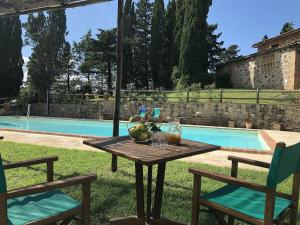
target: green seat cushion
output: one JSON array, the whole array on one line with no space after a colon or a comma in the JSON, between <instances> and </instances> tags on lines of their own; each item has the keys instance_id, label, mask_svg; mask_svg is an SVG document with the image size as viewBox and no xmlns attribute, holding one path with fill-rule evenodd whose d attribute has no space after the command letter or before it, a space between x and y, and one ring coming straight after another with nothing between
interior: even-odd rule
<instances>
[{"instance_id":1,"label":"green seat cushion","mask_svg":"<svg viewBox=\"0 0 300 225\"><path fill-rule=\"evenodd\" d=\"M58 190L47 192L19 197L17 198L8 200L7 204L8 208L8 217L9 225L21 225L26 224L30 222L44 219L49 217L54 216L67 211L81 206L80 203L69 196Z\"/></svg>"},{"instance_id":2,"label":"green seat cushion","mask_svg":"<svg viewBox=\"0 0 300 225\"><path fill-rule=\"evenodd\" d=\"M147 112L140 112L139 115L140 117L145 118L147 114Z\"/></svg>"},{"instance_id":3,"label":"green seat cushion","mask_svg":"<svg viewBox=\"0 0 300 225\"><path fill-rule=\"evenodd\" d=\"M264 216L266 195L265 193L246 188L232 185L227 185L213 192L201 196L201 199L203 199L233 210L257 219L264 220ZM275 219L288 207L293 203L289 200L287 200L282 198L276 197L275 203L274 218Z\"/></svg>"},{"instance_id":4,"label":"green seat cushion","mask_svg":"<svg viewBox=\"0 0 300 225\"><path fill-rule=\"evenodd\" d=\"M152 118L159 118L160 117L161 109L159 108L155 108L154 110L153 108L152 114Z\"/></svg>"}]
</instances>

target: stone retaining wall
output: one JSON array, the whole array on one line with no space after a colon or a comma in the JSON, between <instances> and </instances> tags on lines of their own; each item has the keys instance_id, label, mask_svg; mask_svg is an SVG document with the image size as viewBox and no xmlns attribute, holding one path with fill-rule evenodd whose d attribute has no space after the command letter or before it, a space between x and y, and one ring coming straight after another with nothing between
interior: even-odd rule
<instances>
[{"instance_id":1,"label":"stone retaining wall","mask_svg":"<svg viewBox=\"0 0 300 225\"><path fill-rule=\"evenodd\" d=\"M250 118L253 122L253 128L266 129L272 129L272 123L282 123L282 130L296 131L300 132L300 105L287 106L267 105L245 104L233 104L211 103L189 103L183 102L179 103L168 103L155 106L163 108L163 119L178 120L179 117L189 118L188 122L196 124L200 121L206 120L208 125L227 126L229 120L235 121L235 127L245 127L245 118ZM113 102L109 101L96 104L84 104L80 105L70 104L50 104L50 116L53 117L80 118L95 119L103 119L103 115L112 115L113 111ZM141 103L137 102L123 102L121 108L121 116L128 116L136 113ZM46 105L41 103L31 105L31 116L46 116ZM143 102L143 104L152 105L152 103ZM193 118L198 118L193 121Z\"/></svg>"}]
</instances>

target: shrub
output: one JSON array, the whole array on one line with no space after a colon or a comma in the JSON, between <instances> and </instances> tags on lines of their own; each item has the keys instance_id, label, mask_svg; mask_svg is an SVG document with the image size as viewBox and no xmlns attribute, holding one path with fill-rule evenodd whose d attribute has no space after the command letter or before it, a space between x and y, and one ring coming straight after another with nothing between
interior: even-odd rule
<instances>
[{"instance_id":1,"label":"shrub","mask_svg":"<svg viewBox=\"0 0 300 225\"><path fill-rule=\"evenodd\" d=\"M215 82L216 84L216 88L232 88L233 86L230 79L230 75L226 73L222 73L224 74L216 74Z\"/></svg>"}]
</instances>

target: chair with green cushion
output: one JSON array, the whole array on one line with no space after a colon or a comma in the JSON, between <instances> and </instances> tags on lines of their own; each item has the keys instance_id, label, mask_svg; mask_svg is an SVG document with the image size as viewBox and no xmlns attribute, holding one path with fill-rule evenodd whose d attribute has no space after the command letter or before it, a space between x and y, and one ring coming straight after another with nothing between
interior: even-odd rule
<instances>
[{"instance_id":1,"label":"chair with green cushion","mask_svg":"<svg viewBox=\"0 0 300 225\"><path fill-rule=\"evenodd\" d=\"M162 109L160 108L153 108L151 114L150 122L151 121L156 122L160 122L161 118L161 113Z\"/></svg>"},{"instance_id":2,"label":"chair with green cushion","mask_svg":"<svg viewBox=\"0 0 300 225\"><path fill-rule=\"evenodd\" d=\"M90 175L74 177L61 180L53 181L53 169L54 161L58 161L58 157L49 157L25 161L3 165L1 157L0 158L0 224L3 225L50 225L57 224L66 225L71 223L74 218L78 215L82 215L82 224L86 225L90 225L90 183L96 179L96 175ZM48 182L15 190L7 191L4 169L11 169L41 164L44 163L47 165L47 180ZM80 202L74 199L57 188L63 188L82 184L82 201Z\"/></svg>"},{"instance_id":3,"label":"chair with green cushion","mask_svg":"<svg viewBox=\"0 0 300 225\"><path fill-rule=\"evenodd\" d=\"M193 201L192 214L192 225L198 225L200 220L199 215L200 209L200 205L207 207L216 217L220 224L234 224L236 219L250 224L264 225L283 224L297 225L300 178L300 143L287 147L283 142L276 145L271 164L253 160L230 156L229 159L232 163L231 177L216 174L205 170L193 169L188 170L194 174ZM261 185L237 179L238 167L239 162L269 169L266 185ZM210 193L201 194L201 178L204 177L225 183L225 186ZM293 174L293 181L292 192L289 194L276 191L277 185L291 176ZM289 214L289 223L284 223Z\"/></svg>"}]
</instances>

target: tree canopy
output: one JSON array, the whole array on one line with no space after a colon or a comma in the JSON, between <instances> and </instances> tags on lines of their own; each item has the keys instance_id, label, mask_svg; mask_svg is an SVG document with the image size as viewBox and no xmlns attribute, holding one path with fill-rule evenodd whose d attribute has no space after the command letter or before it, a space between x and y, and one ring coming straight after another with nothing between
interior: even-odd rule
<instances>
[{"instance_id":1,"label":"tree canopy","mask_svg":"<svg viewBox=\"0 0 300 225\"><path fill-rule=\"evenodd\" d=\"M22 44L23 46L22 37L21 22L19 17L11 17L9 18L1 18L0 21L0 74L0 97L13 97L18 95L23 79L23 72L22 68L23 64L22 52Z\"/></svg>"},{"instance_id":2,"label":"tree canopy","mask_svg":"<svg viewBox=\"0 0 300 225\"><path fill-rule=\"evenodd\" d=\"M294 27L294 23L292 22L286 22L283 26L281 30L280 34L283 34L287 32L291 31L295 29Z\"/></svg>"}]
</instances>

